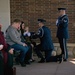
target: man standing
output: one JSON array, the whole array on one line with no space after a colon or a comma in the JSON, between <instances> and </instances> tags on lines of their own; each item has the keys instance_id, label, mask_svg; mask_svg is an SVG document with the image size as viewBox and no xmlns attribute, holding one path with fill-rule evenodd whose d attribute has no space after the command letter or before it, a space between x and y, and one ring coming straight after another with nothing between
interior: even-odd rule
<instances>
[{"instance_id":1,"label":"man standing","mask_svg":"<svg viewBox=\"0 0 75 75\"><path fill-rule=\"evenodd\" d=\"M40 38L40 44L36 46L35 51L38 57L42 59L38 62L41 63L45 62L46 59L46 62L49 62L50 60L51 55L52 51L54 48L51 36L51 32L49 28L44 25L44 23L47 21L43 19L38 19L38 23L39 27L40 27L38 31L34 36L34 37L39 38ZM46 52L45 53L45 58L43 56L41 52L42 51Z\"/></svg>"},{"instance_id":2,"label":"man standing","mask_svg":"<svg viewBox=\"0 0 75 75\"><path fill-rule=\"evenodd\" d=\"M57 30L57 36L60 46L60 47L62 51L60 59L60 64L62 60L63 57L63 61L67 61L68 57L67 44L67 39L69 38L68 27L68 15L67 17L65 10L66 12L66 8L58 8L59 14L59 16L56 22Z\"/></svg>"},{"instance_id":3,"label":"man standing","mask_svg":"<svg viewBox=\"0 0 75 75\"><path fill-rule=\"evenodd\" d=\"M19 61L22 67L26 66L25 62L24 64L24 59L26 55L26 53L27 53L29 48L28 47L26 44L21 41L21 36L20 32L18 32L19 27L20 28L21 21L17 19L15 19L12 24L12 25L9 26L6 33L6 40L9 45L13 48L15 49L13 50L20 50L21 54L20 52L20 57Z\"/></svg>"}]
</instances>

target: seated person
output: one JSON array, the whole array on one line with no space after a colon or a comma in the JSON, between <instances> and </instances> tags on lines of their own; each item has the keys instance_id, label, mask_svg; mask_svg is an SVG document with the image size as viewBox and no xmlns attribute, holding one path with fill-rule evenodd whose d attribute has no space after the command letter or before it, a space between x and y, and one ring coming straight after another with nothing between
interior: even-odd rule
<instances>
[{"instance_id":1,"label":"seated person","mask_svg":"<svg viewBox=\"0 0 75 75\"><path fill-rule=\"evenodd\" d=\"M30 38L31 34L29 31L29 27L25 27L25 31L23 35L25 36L29 36Z\"/></svg>"},{"instance_id":2,"label":"seated person","mask_svg":"<svg viewBox=\"0 0 75 75\"><path fill-rule=\"evenodd\" d=\"M1 32L2 25L0 25L0 74L3 75L9 75L7 74L12 75L13 73L13 69L12 71L13 63L13 51L14 49L9 47L6 42L2 31Z\"/></svg>"},{"instance_id":3,"label":"seated person","mask_svg":"<svg viewBox=\"0 0 75 75\"><path fill-rule=\"evenodd\" d=\"M19 31L18 30L20 27L21 21L17 19L15 19L12 24L8 27L6 34L6 40L9 45L13 48L14 48L15 51L18 50L20 51L20 56L18 60L22 67L26 66L25 62L24 61L26 54L27 53L29 49L26 43L22 42L21 37L21 35Z\"/></svg>"},{"instance_id":4,"label":"seated person","mask_svg":"<svg viewBox=\"0 0 75 75\"><path fill-rule=\"evenodd\" d=\"M35 32L30 32L29 29L29 27L25 27L25 29L24 36L27 42L30 43L33 48L34 49L36 45L36 43L31 39L33 38L31 38L34 33ZM33 52L32 55L31 61L34 62L35 61L33 56Z\"/></svg>"},{"instance_id":5,"label":"seated person","mask_svg":"<svg viewBox=\"0 0 75 75\"><path fill-rule=\"evenodd\" d=\"M31 33L29 31L29 27L25 27L25 25L23 21L22 21L20 26L21 34L22 41L26 43L28 45L29 49L29 50L26 54L25 61L29 60L29 63L31 58L33 62L34 61L32 57L32 51L33 45L31 43L31 37L30 39Z\"/></svg>"},{"instance_id":6,"label":"seated person","mask_svg":"<svg viewBox=\"0 0 75 75\"><path fill-rule=\"evenodd\" d=\"M35 43L36 42L32 41L32 36L34 33L35 32L30 32L29 29L29 27L25 27L25 33L24 31L23 35L27 42L31 44L32 46L32 43L35 47Z\"/></svg>"}]
</instances>

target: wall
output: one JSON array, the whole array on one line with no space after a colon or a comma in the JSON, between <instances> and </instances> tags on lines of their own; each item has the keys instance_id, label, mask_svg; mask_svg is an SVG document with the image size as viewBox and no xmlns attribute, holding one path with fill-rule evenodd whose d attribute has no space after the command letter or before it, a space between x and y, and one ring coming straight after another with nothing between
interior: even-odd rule
<instances>
[{"instance_id":1,"label":"wall","mask_svg":"<svg viewBox=\"0 0 75 75\"><path fill-rule=\"evenodd\" d=\"M8 0L0 0L0 24L2 24L3 28L2 26L2 31L4 31L5 33L5 31L8 26L9 24L10 26L10 1Z\"/></svg>"},{"instance_id":2,"label":"wall","mask_svg":"<svg viewBox=\"0 0 75 75\"><path fill-rule=\"evenodd\" d=\"M58 42L57 38L56 37L56 28L57 30L55 23L58 16L58 13L57 8L59 7L63 7L67 8L67 11L66 11L68 15L69 19L69 28L70 38L68 42L73 43L75 43L75 27L73 26L75 23L75 0L10 0L10 6L11 10L10 8L11 18L11 22L15 19L17 18L22 20L24 21L26 26L29 26L31 31L36 31L38 27L37 23L37 19L39 18L43 18L47 20L47 22L46 26L47 26L51 29L52 33L53 42Z\"/></svg>"}]
</instances>

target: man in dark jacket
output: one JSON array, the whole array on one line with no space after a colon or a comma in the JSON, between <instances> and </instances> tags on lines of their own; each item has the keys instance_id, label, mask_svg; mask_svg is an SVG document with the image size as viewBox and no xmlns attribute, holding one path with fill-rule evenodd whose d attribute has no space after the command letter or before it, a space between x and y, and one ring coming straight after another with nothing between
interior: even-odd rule
<instances>
[{"instance_id":1,"label":"man in dark jacket","mask_svg":"<svg viewBox=\"0 0 75 75\"><path fill-rule=\"evenodd\" d=\"M49 28L45 26L44 27L44 23L47 21L43 19L38 19L38 23L40 28L39 28L38 32L34 35L36 38L40 38L40 44L36 46L35 51L38 57L42 59L38 62L41 63L45 62L46 59L46 62L49 62L50 60L51 55L52 51L54 48L51 36L51 32ZM45 53L45 58L43 56L41 52L42 51L46 52Z\"/></svg>"},{"instance_id":2,"label":"man in dark jacket","mask_svg":"<svg viewBox=\"0 0 75 75\"><path fill-rule=\"evenodd\" d=\"M57 30L57 36L60 46L60 47L62 51L61 55L60 62L62 61L62 57L63 57L63 60L66 61L67 61L68 56L67 47L66 42L67 44L67 39L69 38L68 27L68 17L65 12L66 8L58 8L59 14L60 16L58 18L56 22Z\"/></svg>"}]
</instances>

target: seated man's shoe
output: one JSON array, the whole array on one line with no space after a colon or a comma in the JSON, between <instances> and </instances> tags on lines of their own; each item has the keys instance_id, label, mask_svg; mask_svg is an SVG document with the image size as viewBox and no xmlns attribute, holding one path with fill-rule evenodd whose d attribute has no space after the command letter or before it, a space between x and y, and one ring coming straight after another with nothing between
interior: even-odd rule
<instances>
[{"instance_id":1,"label":"seated man's shoe","mask_svg":"<svg viewBox=\"0 0 75 75\"><path fill-rule=\"evenodd\" d=\"M34 58L33 60L32 58L32 62L35 62Z\"/></svg>"},{"instance_id":2,"label":"seated man's shoe","mask_svg":"<svg viewBox=\"0 0 75 75\"><path fill-rule=\"evenodd\" d=\"M30 62L34 62L35 60L34 59L30 59Z\"/></svg>"},{"instance_id":3,"label":"seated man's shoe","mask_svg":"<svg viewBox=\"0 0 75 75\"><path fill-rule=\"evenodd\" d=\"M15 58L15 61L16 65L19 65L19 59Z\"/></svg>"},{"instance_id":4,"label":"seated man's shoe","mask_svg":"<svg viewBox=\"0 0 75 75\"><path fill-rule=\"evenodd\" d=\"M24 63L30 65L32 63L29 61L27 61Z\"/></svg>"},{"instance_id":5,"label":"seated man's shoe","mask_svg":"<svg viewBox=\"0 0 75 75\"><path fill-rule=\"evenodd\" d=\"M24 62L20 62L20 63L22 67L26 67L26 64Z\"/></svg>"},{"instance_id":6,"label":"seated man's shoe","mask_svg":"<svg viewBox=\"0 0 75 75\"><path fill-rule=\"evenodd\" d=\"M38 63L44 63L46 61L44 59L40 59L42 60L38 61Z\"/></svg>"}]
</instances>

